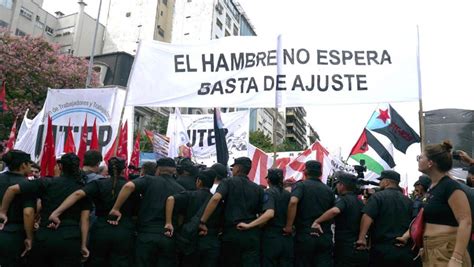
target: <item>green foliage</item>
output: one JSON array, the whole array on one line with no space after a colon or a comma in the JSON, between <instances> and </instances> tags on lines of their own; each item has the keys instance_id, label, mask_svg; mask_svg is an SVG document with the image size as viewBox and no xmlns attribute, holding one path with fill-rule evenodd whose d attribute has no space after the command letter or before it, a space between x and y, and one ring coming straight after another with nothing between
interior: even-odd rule
<instances>
[{"instance_id":1,"label":"green foliage","mask_svg":"<svg viewBox=\"0 0 474 267\"><path fill-rule=\"evenodd\" d=\"M273 145L269 136L264 134L261 130L256 130L258 131L250 132L249 137L249 142L253 145L262 150L265 152L272 152L273 150Z\"/></svg>"},{"instance_id":2,"label":"green foliage","mask_svg":"<svg viewBox=\"0 0 474 267\"><path fill-rule=\"evenodd\" d=\"M165 116L153 116L148 122L146 126L146 129L151 131L155 131L161 134L165 135L167 130L168 125L169 117Z\"/></svg>"},{"instance_id":3,"label":"green foliage","mask_svg":"<svg viewBox=\"0 0 474 267\"><path fill-rule=\"evenodd\" d=\"M299 146L296 142L291 140L287 138L285 138L284 142L278 146L277 145L277 150L278 152L291 151L299 151L303 150L303 148Z\"/></svg>"}]
</instances>

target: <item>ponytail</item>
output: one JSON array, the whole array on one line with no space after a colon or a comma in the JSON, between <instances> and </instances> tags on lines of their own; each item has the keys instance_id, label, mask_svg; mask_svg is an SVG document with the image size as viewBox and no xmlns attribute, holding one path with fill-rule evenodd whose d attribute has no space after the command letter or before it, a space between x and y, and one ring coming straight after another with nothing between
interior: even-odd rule
<instances>
[{"instance_id":1,"label":"ponytail","mask_svg":"<svg viewBox=\"0 0 474 267\"><path fill-rule=\"evenodd\" d=\"M125 160L122 159L117 157L112 157L108 162L108 166L110 171L112 182L112 189L111 194L112 192L112 197L115 198L117 181L120 175L125 168Z\"/></svg>"}]
</instances>

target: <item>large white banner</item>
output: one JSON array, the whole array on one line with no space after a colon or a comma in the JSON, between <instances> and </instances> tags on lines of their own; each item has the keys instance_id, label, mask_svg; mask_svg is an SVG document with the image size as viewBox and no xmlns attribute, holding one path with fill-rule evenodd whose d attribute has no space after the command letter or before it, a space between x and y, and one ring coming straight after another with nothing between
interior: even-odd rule
<instances>
[{"instance_id":1,"label":"large white banner","mask_svg":"<svg viewBox=\"0 0 474 267\"><path fill-rule=\"evenodd\" d=\"M228 37L194 45L179 45L150 41L142 41L136 57L130 79L129 92L126 105L135 106L212 107L285 107L315 105L348 104L413 101L418 99L417 42L416 28L402 28L376 32L365 29L340 31L312 28L307 32L314 37L311 42L300 37L284 36L278 38L244 37Z\"/></svg>"},{"instance_id":2,"label":"large white banner","mask_svg":"<svg viewBox=\"0 0 474 267\"><path fill-rule=\"evenodd\" d=\"M43 108L39 114L32 120L25 118L20 128L15 148L29 153L34 160L38 160L43 147L44 141L46 134L46 128L48 114L51 116L53 124L53 133L55 138L56 156L60 156L63 151L67 127L69 123L73 126L73 132L76 150L79 148L80 136L86 116L87 116L88 144L89 146L92 135L92 129L95 118L96 120L99 143L99 148L104 154L112 144L116 135L125 98L125 91L117 88L103 88L101 89L49 89ZM128 107L123 118L128 120L128 140L129 152L132 146L133 134L133 112Z\"/></svg>"},{"instance_id":3,"label":"large white banner","mask_svg":"<svg viewBox=\"0 0 474 267\"><path fill-rule=\"evenodd\" d=\"M210 165L216 162L215 136L213 122L213 114L195 115L183 115L181 116L184 127L188 134L190 142L192 146L192 156L194 161L205 164ZM249 139L249 110L243 111L225 113L221 113L224 126L229 154L229 164L232 164L234 158L243 156L247 156L247 151ZM167 133L171 133L175 131L176 117L170 115ZM173 149L177 151L179 147L170 147L169 150ZM171 138L173 137L166 134Z\"/></svg>"}]
</instances>

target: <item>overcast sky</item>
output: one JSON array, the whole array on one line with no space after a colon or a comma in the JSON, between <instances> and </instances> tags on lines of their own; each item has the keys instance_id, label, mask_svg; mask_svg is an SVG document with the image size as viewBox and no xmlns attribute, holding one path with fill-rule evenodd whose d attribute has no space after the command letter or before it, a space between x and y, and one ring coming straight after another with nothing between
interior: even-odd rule
<instances>
[{"instance_id":1,"label":"overcast sky","mask_svg":"<svg viewBox=\"0 0 474 267\"><path fill-rule=\"evenodd\" d=\"M274 0L239 0L255 28L259 36L272 36L282 33L297 34L305 38L317 40L312 34L312 28L319 27L337 29L343 27L356 25L362 29L368 25L383 28L388 26L399 25L420 26L420 39L422 94L424 110L443 108L459 108L472 109L474 96L472 76L474 57L474 20L472 16L472 1L404 1L368 1ZM320 135L323 144L333 153L341 152L344 157L348 155L377 104L370 105L351 105L327 107L306 107L309 121ZM408 174L411 186L418 176L415 156L420 153L419 145L412 145L406 154L395 153L396 169L403 175ZM419 122L418 118L419 102L410 103L393 103L394 107L417 132L419 132ZM77 11L77 0L44 0L44 7L51 12L60 10L67 14ZM97 13L98 0L85 0L88 4L86 11L94 17ZM106 13L109 0L104 0L102 14Z\"/></svg>"}]
</instances>

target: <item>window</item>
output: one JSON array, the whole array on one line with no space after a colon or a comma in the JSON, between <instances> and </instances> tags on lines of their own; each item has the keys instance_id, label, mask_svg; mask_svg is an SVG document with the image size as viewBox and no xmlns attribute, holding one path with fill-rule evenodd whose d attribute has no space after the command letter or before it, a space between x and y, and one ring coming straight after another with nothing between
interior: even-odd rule
<instances>
[{"instance_id":1,"label":"window","mask_svg":"<svg viewBox=\"0 0 474 267\"><path fill-rule=\"evenodd\" d=\"M226 37L231 35L226 29L225 34Z\"/></svg>"},{"instance_id":2,"label":"window","mask_svg":"<svg viewBox=\"0 0 474 267\"><path fill-rule=\"evenodd\" d=\"M215 39L219 39L219 36L217 35L215 35Z\"/></svg>"},{"instance_id":3,"label":"window","mask_svg":"<svg viewBox=\"0 0 474 267\"><path fill-rule=\"evenodd\" d=\"M11 0L0 0L0 6L2 6L8 9L11 9L12 7L12 5L13 1Z\"/></svg>"},{"instance_id":4,"label":"window","mask_svg":"<svg viewBox=\"0 0 474 267\"><path fill-rule=\"evenodd\" d=\"M185 36L188 36L190 34L188 33L184 33Z\"/></svg>"},{"instance_id":5,"label":"window","mask_svg":"<svg viewBox=\"0 0 474 267\"><path fill-rule=\"evenodd\" d=\"M226 15L226 25L230 30L231 26L231 18L227 13Z\"/></svg>"},{"instance_id":6,"label":"window","mask_svg":"<svg viewBox=\"0 0 474 267\"><path fill-rule=\"evenodd\" d=\"M191 16L186 16L186 20L187 19L191 18Z\"/></svg>"},{"instance_id":7,"label":"window","mask_svg":"<svg viewBox=\"0 0 474 267\"><path fill-rule=\"evenodd\" d=\"M160 15L163 16L163 11L160 11Z\"/></svg>"},{"instance_id":8,"label":"window","mask_svg":"<svg viewBox=\"0 0 474 267\"><path fill-rule=\"evenodd\" d=\"M238 28L234 23L233 28L233 35L238 36L239 34L239 29Z\"/></svg>"},{"instance_id":9,"label":"window","mask_svg":"<svg viewBox=\"0 0 474 267\"><path fill-rule=\"evenodd\" d=\"M216 19L216 24L218 27L218 28L222 30L223 25L221 21L218 19Z\"/></svg>"},{"instance_id":10,"label":"window","mask_svg":"<svg viewBox=\"0 0 474 267\"><path fill-rule=\"evenodd\" d=\"M126 12L125 16L128 17L132 16L131 15L131 12Z\"/></svg>"},{"instance_id":11,"label":"window","mask_svg":"<svg viewBox=\"0 0 474 267\"><path fill-rule=\"evenodd\" d=\"M4 28L8 27L9 24L6 22L2 20L0 20L0 27L6 27Z\"/></svg>"},{"instance_id":12,"label":"window","mask_svg":"<svg viewBox=\"0 0 474 267\"><path fill-rule=\"evenodd\" d=\"M163 4L166 5L168 4L168 1L167 0L163 0Z\"/></svg>"},{"instance_id":13,"label":"window","mask_svg":"<svg viewBox=\"0 0 474 267\"><path fill-rule=\"evenodd\" d=\"M165 33L163 29L159 28L158 31L159 35L164 38Z\"/></svg>"},{"instance_id":14,"label":"window","mask_svg":"<svg viewBox=\"0 0 474 267\"><path fill-rule=\"evenodd\" d=\"M50 27L48 26L45 27L45 32L49 35L53 35L54 30Z\"/></svg>"},{"instance_id":15,"label":"window","mask_svg":"<svg viewBox=\"0 0 474 267\"><path fill-rule=\"evenodd\" d=\"M33 14L31 11L23 7L21 7L20 11L20 15L28 19L28 20L32 20Z\"/></svg>"},{"instance_id":16,"label":"window","mask_svg":"<svg viewBox=\"0 0 474 267\"><path fill-rule=\"evenodd\" d=\"M40 22L41 21L36 21L35 24L35 26L39 28L39 29L43 29L44 27L44 23Z\"/></svg>"},{"instance_id":17,"label":"window","mask_svg":"<svg viewBox=\"0 0 474 267\"><path fill-rule=\"evenodd\" d=\"M25 36L26 34L26 33L18 29L16 29L15 34L15 35L20 36Z\"/></svg>"}]
</instances>

